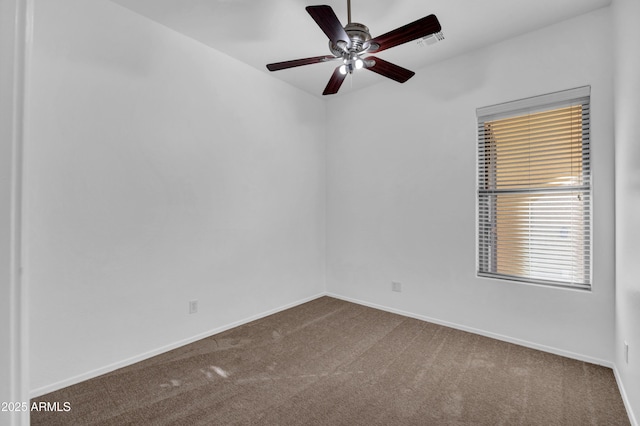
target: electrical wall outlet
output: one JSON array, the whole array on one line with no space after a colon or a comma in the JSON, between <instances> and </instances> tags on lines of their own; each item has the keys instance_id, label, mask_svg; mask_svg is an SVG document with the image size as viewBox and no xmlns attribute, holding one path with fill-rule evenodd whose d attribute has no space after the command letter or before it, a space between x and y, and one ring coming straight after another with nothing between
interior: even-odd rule
<instances>
[{"instance_id":1,"label":"electrical wall outlet","mask_svg":"<svg viewBox=\"0 0 640 426\"><path fill-rule=\"evenodd\" d=\"M193 300L189 301L189 314L193 314L197 313L198 309L198 301L196 300Z\"/></svg>"},{"instance_id":2,"label":"electrical wall outlet","mask_svg":"<svg viewBox=\"0 0 640 426\"><path fill-rule=\"evenodd\" d=\"M392 282L392 291L396 292L400 292L402 291L401 287L402 287L400 282Z\"/></svg>"}]
</instances>

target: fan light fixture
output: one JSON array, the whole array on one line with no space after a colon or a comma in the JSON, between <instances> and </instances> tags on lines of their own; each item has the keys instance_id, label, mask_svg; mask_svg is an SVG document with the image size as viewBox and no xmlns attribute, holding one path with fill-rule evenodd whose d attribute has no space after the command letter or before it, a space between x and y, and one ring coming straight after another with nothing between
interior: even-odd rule
<instances>
[{"instance_id":1,"label":"fan light fixture","mask_svg":"<svg viewBox=\"0 0 640 426\"><path fill-rule=\"evenodd\" d=\"M357 58L355 59L346 59L344 60L345 64L339 67L339 71L342 75L346 75L347 73L351 73L356 69L362 69L364 66L364 62L361 58Z\"/></svg>"},{"instance_id":2,"label":"fan light fixture","mask_svg":"<svg viewBox=\"0 0 640 426\"><path fill-rule=\"evenodd\" d=\"M377 37L372 38L367 26L351 21L351 1L347 0L348 24L343 27L332 8L326 5L312 6L306 6L307 11L329 39L329 48L331 55L318 56L268 64L266 69L273 71L336 60L342 60L343 64L335 68L334 72L324 90L322 95L328 95L337 93L347 74L352 74L355 70L366 69L401 83L405 82L413 76L414 72L373 56L364 56L376 53L424 37L441 32L441 26L435 15L429 15Z\"/></svg>"}]
</instances>

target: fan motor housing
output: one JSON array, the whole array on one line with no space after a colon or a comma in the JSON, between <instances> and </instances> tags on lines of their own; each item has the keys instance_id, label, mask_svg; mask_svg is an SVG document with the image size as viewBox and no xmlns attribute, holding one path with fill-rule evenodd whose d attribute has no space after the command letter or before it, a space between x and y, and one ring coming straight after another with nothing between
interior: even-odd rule
<instances>
[{"instance_id":1,"label":"fan motor housing","mask_svg":"<svg viewBox=\"0 0 640 426\"><path fill-rule=\"evenodd\" d=\"M371 39L371 36L368 27L359 23L352 22L347 24L344 28L351 41L351 47L349 50L357 53L363 50L365 43ZM345 52L331 41L329 41L329 48L334 55L338 57L342 56Z\"/></svg>"}]
</instances>

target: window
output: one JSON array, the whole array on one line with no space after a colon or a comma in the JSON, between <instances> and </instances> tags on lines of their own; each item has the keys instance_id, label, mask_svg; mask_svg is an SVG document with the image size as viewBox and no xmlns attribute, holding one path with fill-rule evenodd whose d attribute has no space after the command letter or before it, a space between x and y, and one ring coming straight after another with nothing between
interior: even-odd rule
<instances>
[{"instance_id":1,"label":"window","mask_svg":"<svg viewBox=\"0 0 640 426\"><path fill-rule=\"evenodd\" d=\"M478 189L477 193L478 235L478 276L507 279L532 283L587 289L591 288L591 194L590 161L590 86L478 109Z\"/></svg>"}]
</instances>

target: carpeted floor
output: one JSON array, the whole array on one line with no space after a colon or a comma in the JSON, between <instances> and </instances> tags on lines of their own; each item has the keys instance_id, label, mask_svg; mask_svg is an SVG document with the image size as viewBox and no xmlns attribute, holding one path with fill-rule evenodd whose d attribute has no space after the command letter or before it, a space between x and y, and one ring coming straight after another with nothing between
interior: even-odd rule
<instances>
[{"instance_id":1,"label":"carpeted floor","mask_svg":"<svg viewBox=\"0 0 640 426\"><path fill-rule=\"evenodd\" d=\"M423 425L628 425L629 421L611 369L561 357L476 335L326 297L316 300L197 342L85 382L43 396L32 401L71 402L70 412L32 412L32 425Z\"/></svg>"}]
</instances>

